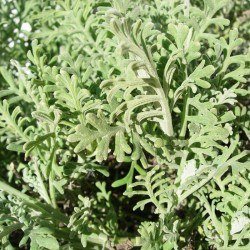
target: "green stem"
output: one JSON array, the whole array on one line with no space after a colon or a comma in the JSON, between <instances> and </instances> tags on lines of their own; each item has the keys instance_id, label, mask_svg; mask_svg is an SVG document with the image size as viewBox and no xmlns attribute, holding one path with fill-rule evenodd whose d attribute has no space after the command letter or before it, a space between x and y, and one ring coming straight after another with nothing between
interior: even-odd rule
<instances>
[{"instance_id":1,"label":"green stem","mask_svg":"<svg viewBox=\"0 0 250 250\"><path fill-rule=\"evenodd\" d=\"M189 99L190 91L188 88L186 95L185 94L184 104L184 108L183 108L181 125L180 138L185 138L187 127L187 118L189 110L189 105L188 101Z\"/></svg>"},{"instance_id":2,"label":"green stem","mask_svg":"<svg viewBox=\"0 0 250 250\"><path fill-rule=\"evenodd\" d=\"M58 210L53 208L52 207L42 203L42 202L36 200L27 195L12 187L6 183L0 180L0 190L2 190L7 193L15 196L20 199L24 201L24 204L27 204L29 208L33 208L34 210L38 211L54 220L58 220L59 222L63 222L67 224L69 220L68 217L63 214Z\"/></svg>"},{"instance_id":3,"label":"green stem","mask_svg":"<svg viewBox=\"0 0 250 250\"><path fill-rule=\"evenodd\" d=\"M44 182L43 178L37 165L37 163L36 161L34 165L36 173L38 181L39 181L41 188L41 192L43 195L40 194L48 204L52 204L52 203L49 196L46 188Z\"/></svg>"},{"instance_id":4,"label":"green stem","mask_svg":"<svg viewBox=\"0 0 250 250\"><path fill-rule=\"evenodd\" d=\"M49 178L49 191L52 204L53 207L56 208L57 208L57 205L55 192L55 188L53 184L54 178L55 178L54 173L54 171L52 170L50 175Z\"/></svg>"},{"instance_id":5,"label":"green stem","mask_svg":"<svg viewBox=\"0 0 250 250\"><path fill-rule=\"evenodd\" d=\"M55 159L56 145L57 147L56 142L51 153L50 158L49 157L50 162L48 166L49 180L49 192L51 201L54 208L57 208L56 196L55 192L55 188L53 183L55 178L54 167L53 167L55 164Z\"/></svg>"}]
</instances>

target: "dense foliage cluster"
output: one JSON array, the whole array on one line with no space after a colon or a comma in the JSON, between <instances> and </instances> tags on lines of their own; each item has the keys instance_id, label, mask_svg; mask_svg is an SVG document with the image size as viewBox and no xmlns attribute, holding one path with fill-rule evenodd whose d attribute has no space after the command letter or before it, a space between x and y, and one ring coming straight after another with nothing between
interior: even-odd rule
<instances>
[{"instance_id":1,"label":"dense foliage cluster","mask_svg":"<svg viewBox=\"0 0 250 250\"><path fill-rule=\"evenodd\" d=\"M63 249L132 249L153 250L190 249L250 250L250 159L249 155L250 125L250 89L249 85L250 67L250 2L246 0L133 0L116 0L112 1L92 0L39 1L35 0L2 0L0 4L0 133L1 137L0 156L0 249Z\"/></svg>"}]
</instances>

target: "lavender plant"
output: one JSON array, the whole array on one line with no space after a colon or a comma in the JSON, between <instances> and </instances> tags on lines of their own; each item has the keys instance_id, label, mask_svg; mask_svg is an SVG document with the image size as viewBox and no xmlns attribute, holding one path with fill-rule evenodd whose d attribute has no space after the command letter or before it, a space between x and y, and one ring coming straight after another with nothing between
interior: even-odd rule
<instances>
[{"instance_id":1,"label":"lavender plant","mask_svg":"<svg viewBox=\"0 0 250 250\"><path fill-rule=\"evenodd\" d=\"M248 27L250 6L248 1L215 0L193 1L186 0L162 1L131 1L68 0L64 1L27 1L19 11L17 1L7 1L0 8L1 14L8 9L13 13L20 14L32 29L26 32L29 51L9 51L7 33L3 32L5 45L0 48L5 57L1 62L0 121L1 146L0 195L0 237L2 249L150 249L154 250L191 249L246 250L250 247L250 222L249 141L250 137L249 102L249 90L250 60ZM2 15L0 25L6 23L6 15ZM32 13L26 17L30 7L34 6Z\"/></svg>"}]
</instances>

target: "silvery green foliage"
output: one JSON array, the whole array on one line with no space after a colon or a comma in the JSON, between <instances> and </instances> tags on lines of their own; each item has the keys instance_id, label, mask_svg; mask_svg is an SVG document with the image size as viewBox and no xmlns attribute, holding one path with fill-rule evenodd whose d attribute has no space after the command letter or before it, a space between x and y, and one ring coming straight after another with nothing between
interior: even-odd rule
<instances>
[{"instance_id":1,"label":"silvery green foliage","mask_svg":"<svg viewBox=\"0 0 250 250\"><path fill-rule=\"evenodd\" d=\"M2 79L0 95L0 131L2 144L13 153L10 160L4 158L4 165L9 174L1 174L0 187L1 246L5 249L15 249L10 236L17 232L23 234L18 246L33 249L111 249L130 248L125 239L130 239L132 245L145 249L207 249L211 247L222 250L249 249L250 223L249 140L250 136L249 99L250 52L248 48L249 6L248 2L227 0L181 1L122 1L116 0L111 3L95 0L88 1L69 0L53 2L45 0L43 4L32 2L36 7L29 20L35 32L28 36L34 38L26 59L31 65L28 69L23 67L23 57L11 58L11 70L3 65L0 69ZM133 214L128 215L126 200L134 204L134 210L148 211L155 216L155 220L140 216L133 221ZM130 223L125 217L129 215L132 223L138 223L137 234L129 235ZM123 187L123 196L115 192ZM30 8L30 2L25 8L26 13ZM6 12L5 7L0 6L1 12ZM2 179L8 177L8 184Z\"/></svg>"}]
</instances>

